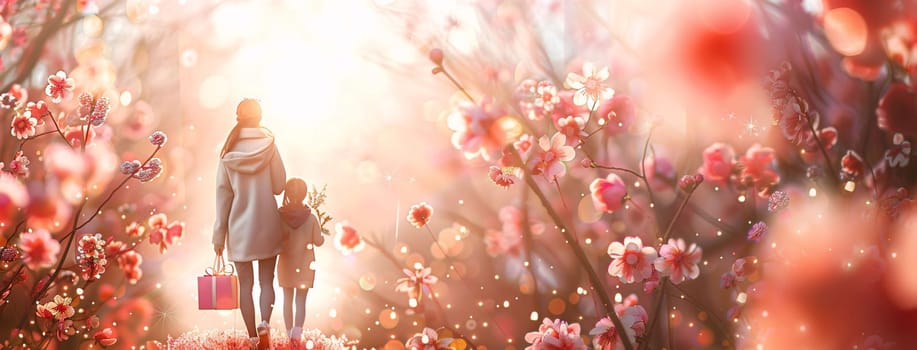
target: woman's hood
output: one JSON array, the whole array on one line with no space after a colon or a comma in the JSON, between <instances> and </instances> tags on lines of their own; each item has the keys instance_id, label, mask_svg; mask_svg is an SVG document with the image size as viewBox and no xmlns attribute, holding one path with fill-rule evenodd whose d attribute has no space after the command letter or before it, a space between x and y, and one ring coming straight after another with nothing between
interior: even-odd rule
<instances>
[{"instance_id":1,"label":"woman's hood","mask_svg":"<svg viewBox=\"0 0 917 350\"><path fill-rule=\"evenodd\" d=\"M275 155L276 151L274 144L274 138L263 130L258 128L242 128L239 133L239 139L232 149L223 156L222 162L227 169L242 173L256 173L268 165Z\"/></svg>"},{"instance_id":2,"label":"woman's hood","mask_svg":"<svg viewBox=\"0 0 917 350\"><path fill-rule=\"evenodd\" d=\"M311 208L305 206L286 205L279 208L279 211L281 218L286 224L295 229L303 225L308 220L311 215Z\"/></svg>"}]
</instances>

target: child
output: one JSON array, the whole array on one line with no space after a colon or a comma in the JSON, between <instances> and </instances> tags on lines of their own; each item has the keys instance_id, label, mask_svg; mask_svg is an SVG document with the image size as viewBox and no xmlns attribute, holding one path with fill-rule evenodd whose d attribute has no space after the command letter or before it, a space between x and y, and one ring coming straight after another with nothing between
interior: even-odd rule
<instances>
[{"instance_id":1,"label":"child","mask_svg":"<svg viewBox=\"0 0 917 350\"><path fill-rule=\"evenodd\" d=\"M283 288L284 304L283 318L289 333L291 344L297 344L301 340L302 330L305 319L306 300L308 291L313 285L315 272L312 266L315 260L314 247L320 246L325 242L321 233L319 221L313 210L304 203L307 193L307 187L304 180L297 178L290 178L285 186L283 203L279 210L281 219L287 234L287 240L283 250L279 255L278 266L278 283ZM294 314L293 307L294 298L296 307L295 324L293 318Z\"/></svg>"}]
</instances>

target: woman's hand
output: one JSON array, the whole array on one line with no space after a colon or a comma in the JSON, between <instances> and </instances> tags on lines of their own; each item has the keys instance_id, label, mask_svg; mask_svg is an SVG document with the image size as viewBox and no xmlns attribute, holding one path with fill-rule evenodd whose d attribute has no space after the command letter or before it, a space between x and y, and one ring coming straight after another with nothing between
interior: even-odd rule
<instances>
[{"instance_id":1,"label":"woman's hand","mask_svg":"<svg viewBox=\"0 0 917 350\"><path fill-rule=\"evenodd\" d=\"M222 256L224 248L224 245L214 244L214 251L217 256Z\"/></svg>"}]
</instances>

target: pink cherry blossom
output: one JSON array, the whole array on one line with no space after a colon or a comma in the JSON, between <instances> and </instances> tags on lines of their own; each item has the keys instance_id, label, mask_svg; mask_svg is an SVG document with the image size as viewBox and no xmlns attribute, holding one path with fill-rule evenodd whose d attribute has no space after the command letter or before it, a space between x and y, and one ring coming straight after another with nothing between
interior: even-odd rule
<instances>
[{"instance_id":1,"label":"pink cherry blossom","mask_svg":"<svg viewBox=\"0 0 917 350\"><path fill-rule=\"evenodd\" d=\"M886 151L884 158L890 167L906 167L909 163L911 155L911 145L910 141L905 140L903 135L897 132L893 137L893 145L890 149Z\"/></svg>"},{"instance_id":2,"label":"pink cherry blossom","mask_svg":"<svg viewBox=\"0 0 917 350\"><path fill-rule=\"evenodd\" d=\"M580 116L567 116L561 118L556 121L556 127L558 131L566 136L566 145L571 146L575 146L580 140L589 134L585 131L586 121L587 123L586 117Z\"/></svg>"},{"instance_id":3,"label":"pink cherry blossom","mask_svg":"<svg viewBox=\"0 0 917 350\"><path fill-rule=\"evenodd\" d=\"M628 335L633 345L636 338L642 336L646 333L646 328L648 325L649 316L645 309L639 305L634 305L627 308L620 317L621 321L625 328L625 331Z\"/></svg>"},{"instance_id":4,"label":"pink cherry blossom","mask_svg":"<svg viewBox=\"0 0 917 350\"><path fill-rule=\"evenodd\" d=\"M582 106L595 110L598 106L598 102L612 98L615 92L612 88L604 86L604 82L609 78L609 71L607 67L596 69L595 65L587 62L583 64L582 71L582 75L572 72L568 74L564 83L565 87L576 91L573 97L573 101L575 105Z\"/></svg>"},{"instance_id":5,"label":"pink cherry blossom","mask_svg":"<svg viewBox=\"0 0 917 350\"><path fill-rule=\"evenodd\" d=\"M425 326L421 333L416 334L405 343L405 348L409 350L450 350L449 344L453 343L453 338L445 338L439 339L438 333L433 329L426 327Z\"/></svg>"},{"instance_id":6,"label":"pink cherry blossom","mask_svg":"<svg viewBox=\"0 0 917 350\"><path fill-rule=\"evenodd\" d=\"M739 158L739 162L742 166L739 176L742 182L755 187L761 190L772 187L778 183L780 179L779 175L774 171L772 165L775 159L775 154L773 149L761 146L760 144L755 144L747 150L746 154Z\"/></svg>"},{"instance_id":7,"label":"pink cherry blossom","mask_svg":"<svg viewBox=\"0 0 917 350\"><path fill-rule=\"evenodd\" d=\"M136 284L142 276L142 271L139 267L143 260L141 255L135 251L128 251L118 256L117 260L119 267L124 273L126 278L130 284Z\"/></svg>"},{"instance_id":8,"label":"pink cherry blossom","mask_svg":"<svg viewBox=\"0 0 917 350\"><path fill-rule=\"evenodd\" d=\"M43 125L44 121L44 117L50 115L49 109L48 108L44 101L38 101L36 102L28 102L26 105L26 111L30 112L31 116L37 120L37 125Z\"/></svg>"},{"instance_id":9,"label":"pink cherry blossom","mask_svg":"<svg viewBox=\"0 0 917 350\"><path fill-rule=\"evenodd\" d=\"M519 154L523 161L526 161L532 148L536 141L533 136L528 134L524 134L516 141L513 144L514 147Z\"/></svg>"},{"instance_id":10,"label":"pink cherry blossom","mask_svg":"<svg viewBox=\"0 0 917 350\"><path fill-rule=\"evenodd\" d=\"M18 140L26 139L35 135L36 131L37 120L31 116L31 111L25 111L12 117L11 130L11 135L16 137Z\"/></svg>"},{"instance_id":11,"label":"pink cherry blossom","mask_svg":"<svg viewBox=\"0 0 917 350\"><path fill-rule=\"evenodd\" d=\"M56 320L61 321L72 317L75 313L74 307L70 305L73 301L71 297L66 297L59 295L55 295L52 301L44 304L44 307ZM42 312L43 316L48 314L46 312Z\"/></svg>"},{"instance_id":12,"label":"pink cherry blossom","mask_svg":"<svg viewBox=\"0 0 917 350\"><path fill-rule=\"evenodd\" d=\"M408 294L409 298L413 299L419 302L424 288L430 289L433 284L438 283L438 278L432 275L432 268L423 266L416 264L414 270L403 269L403 273L407 276L398 279L395 286L395 290L399 292L404 292Z\"/></svg>"},{"instance_id":13,"label":"pink cherry blossom","mask_svg":"<svg viewBox=\"0 0 917 350\"><path fill-rule=\"evenodd\" d=\"M617 175L612 173L605 178L599 178L594 180L590 185L590 190L593 204L596 210L602 212L614 212L622 207L627 196L627 189L622 179Z\"/></svg>"},{"instance_id":14,"label":"pink cherry blossom","mask_svg":"<svg viewBox=\"0 0 917 350\"><path fill-rule=\"evenodd\" d=\"M578 323L568 324L564 321L557 319L552 322L549 318L545 318L537 331L527 333L524 338L531 345L525 348L525 350L586 350L587 348L580 335L580 327Z\"/></svg>"},{"instance_id":15,"label":"pink cherry blossom","mask_svg":"<svg viewBox=\"0 0 917 350\"><path fill-rule=\"evenodd\" d=\"M45 90L45 94L51 98L51 103L60 103L65 98L69 97L74 89L74 78L68 78L66 73L62 71L59 71L55 74L48 77L48 84Z\"/></svg>"},{"instance_id":16,"label":"pink cherry blossom","mask_svg":"<svg viewBox=\"0 0 917 350\"><path fill-rule=\"evenodd\" d=\"M572 146L566 146L566 136L560 133L555 133L549 140L547 136L542 136L539 140L539 149L535 149L529 162L529 166L533 174L542 176L546 181L552 181L565 175L567 171L565 163L575 158L575 152Z\"/></svg>"},{"instance_id":17,"label":"pink cherry blossom","mask_svg":"<svg viewBox=\"0 0 917 350\"><path fill-rule=\"evenodd\" d=\"M751 241L759 241L767 232L768 228L767 224L762 221L759 221L752 226L749 230L747 234L747 239Z\"/></svg>"},{"instance_id":18,"label":"pink cherry blossom","mask_svg":"<svg viewBox=\"0 0 917 350\"><path fill-rule=\"evenodd\" d=\"M620 337L616 329L614 324L609 317L604 317L597 322L594 329L588 333L593 337L593 344L596 350L619 350L624 349L623 342L621 342Z\"/></svg>"},{"instance_id":19,"label":"pink cherry blossom","mask_svg":"<svg viewBox=\"0 0 917 350\"><path fill-rule=\"evenodd\" d=\"M489 102L483 102L479 105L472 104L467 102L462 102L454 113L450 114L447 121L449 129L453 130L452 143L455 148L463 152L469 160L478 156L486 160L495 160L503 146L507 141L507 133L501 120L503 113Z\"/></svg>"},{"instance_id":20,"label":"pink cherry blossom","mask_svg":"<svg viewBox=\"0 0 917 350\"><path fill-rule=\"evenodd\" d=\"M753 257L748 257L736 259L732 266L732 273L734 274L737 281L744 281L757 272L757 258Z\"/></svg>"},{"instance_id":21,"label":"pink cherry blossom","mask_svg":"<svg viewBox=\"0 0 917 350\"><path fill-rule=\"evenodd\" d=\"M354 227L347 221L343 221L335 224L335 229L334 246L345 255L349 255L360 251L364 248L365 244Z\"/></svg>"},{"instance_id":22,"label":"pink cherry blossom","mask_svg":"<svg viewBox=\"0 0 917 350\"><path fill-rule=\"evenodd\" d=\"M676 239L669 239L668 243L663 245L659 251L659 256L654 263L655 268L659 271L662 276L669 276L670 280L673 284L678 284L688 279L696 279L699 275L700 271L698 265L702 257L702 249L693 243L686 249L686 243L682 238Z\"/></svg>"},{"instance_id":23,"label":"pink cherry blossom","mask_svg":"<svg viewBox=\"0 0 917 350\"><path fill-rule=\"evenodd\" d=\"M625 237L623 245L621 242L612 242L608 248L608 253L612 260L608 268L608 273L612 276L619 277L622 283L635 283L651 277L654 261L658 257L655 248L649 246L644 247L639 237Z\"/></svg>"},{"instance_id":24,"label":"pink cherry blossom","mask_svg":"<svg viewBox=\"0 0 917 350\"><path fill-rule=\"evenodd\" d=\"M535 80L527 79L522 82L515 92L515 96L518 101L520 110L529 120L538 120L554 110L555 105L560 102L560 98L554 85L549 81L542 81L536 82Z\"/></svg>"},{"instance_id":25,"label":"pink cherry blossom","mask_svg":"<svg viewBox=\"0 0 917 350\"><path fill-rule=\"evenodd\" d=\"M57 256L60 251L60 245L58 241L53 238L47 230L39 229L34 231L21 234L19 246L23 253L23 258L29 269L35 270L52 266L57 260Z\"/></svg>"},{"instance_id":26,"label":"pink cherry blossom","mask_svg":"<svg viewBox=\"0 0 917 350\"><path fill-rule=\"evenodd\" d=\"M703 164L700 171L706 179L716 181L723 181L728 180L733 170L735 159L734 150L728 145L721 143L715 143L705 149L703 153Z\"/></svg>"},{"instance_id":27,"label":"pink cherry blossom","mask_svg":"<svg viewBox=\"0 0 917 350\"><path fill-rule=\"evenodd\" d=\"M515 172L515 168L509 167L503 167L491 166L489 169L488 174L492 182L500 187L507 188L515 183L519 179Z\"/></svg>"}]
</instances>

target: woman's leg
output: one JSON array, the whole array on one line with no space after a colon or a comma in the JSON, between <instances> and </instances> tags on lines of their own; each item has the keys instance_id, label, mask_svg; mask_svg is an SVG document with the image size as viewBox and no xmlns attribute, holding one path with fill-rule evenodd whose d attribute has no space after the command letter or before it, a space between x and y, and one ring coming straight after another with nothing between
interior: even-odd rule
<instances>
[{"instance_id":1,"label":"woman's leg","mask_svg":"<svg viewBox=\"0 0 917 350\"><path fill-rule=\"evenodd\" d=\"M303 289L296 289L296 309L295 326L303 328L306 315L306 307L307 295L309 291L308 287Z\"/></svg>"},{"instance_id":2,"label":"woman's leg","mask_svg":"<svg viewBox=\"0 0 917 350\"><path fill-rule=\"evenodd\" d=\"M260 311L262 320L270 322L275 296L273 285L276 257L265 259L258 260L259 270L259 285L261 290L260 297Z\"/></svg>"},{"instance_id":3,"label":"woman's leg","mask_svg":"<svg viewBox=\"0 0 917 350\"><path fill-rule=\"evenodd\" d=\"M254 279L252 262L234 262L235 268L238 274L240 285L240 308L246 328L250 337L258 337L255 328L255 315L253 300L253 287Z\"/></svg>"},{"instance_id":4,"label":"woman's leg","mask_svg":"<svg viewBox=\"0 0 917 350\"><path fill-rule=\"evenodd\" d=\"M284 300L284 304L283 317L287 332L290 331L294 326L293 321L293 311L294 307L293 303L294 299L294 288L283 288Z\"/></svg>"}]
</instances>

